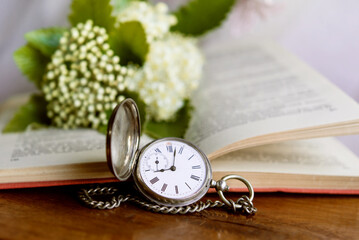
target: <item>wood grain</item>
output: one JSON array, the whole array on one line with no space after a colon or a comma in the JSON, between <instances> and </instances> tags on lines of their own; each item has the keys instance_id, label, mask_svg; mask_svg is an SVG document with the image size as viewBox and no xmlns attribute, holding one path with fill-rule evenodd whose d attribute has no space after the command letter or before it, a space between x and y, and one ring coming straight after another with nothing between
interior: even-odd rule
<instances>
[{"instance_id":1,"label":"wood grain","mask_svg":"<svg viewBox=\"0 0 359 240\"><path fill-rule=\"evenodd\" d=\"M167 215L148 212L129 203L124 204L119 208L112 210L99 210L89 209L80 204L76 195L79 186L60 187L29 189L7 190L0 191L0 239L156 239L254 239L355 239L359 234L359 196L311 195L275 193L268 194L256 194L254 203L259 212L252 218L231 213L223 209L210 209L200 213L185 215ZM230 194L234 198L238 198L242 194ZM214 200L218 197L212 194L208 197ZM121 187L125 189L129 185L122 183Z\"/></svg>"}]
</instances>

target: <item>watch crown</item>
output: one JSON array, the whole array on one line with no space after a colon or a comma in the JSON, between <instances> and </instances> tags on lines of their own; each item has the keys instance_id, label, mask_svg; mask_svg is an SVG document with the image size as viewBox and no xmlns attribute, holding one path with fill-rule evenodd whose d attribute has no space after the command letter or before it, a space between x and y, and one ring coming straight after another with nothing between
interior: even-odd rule
<instances>
[{"instance_id":1,"label":"watch crown","mask_svg":"<svg viewBox=\"0 0 359 240\"><path fill-rule=\"evenodd\" d=\"M212 179L210 182L210 188L216 188L217 181L216 183L216 181Z\"/></svg>"},{"instance_id":2,"label":"watch crown","mask_svg":"<svg viewBox=\"0 0 359 240\"><path fill-rule=\"evenodd\" d=\"M216 183L215 187L217 191L221 191L225 192L229 190L229 187L224 180L218 180Z\"/></svg>"}]
</instances>

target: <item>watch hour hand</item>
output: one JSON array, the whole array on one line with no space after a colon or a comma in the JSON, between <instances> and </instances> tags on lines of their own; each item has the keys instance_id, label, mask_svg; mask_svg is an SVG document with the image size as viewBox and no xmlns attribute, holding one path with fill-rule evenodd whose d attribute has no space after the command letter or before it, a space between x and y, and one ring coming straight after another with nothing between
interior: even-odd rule
<instances>
[{"instance_id":1,"label":"watch hour hand","mask_svg":"<svg viewBox=\"0 0 359 240\"><path fill-rule=\"evenodd\" d=\"M162 172L167 171L172 169L170 168L168 169L162 169L154 171L155 172Z\"/></svg>"},{"instance_id":2,"label":"watch hour hand","mask_svg":"<svg viewBox=\"0 0 359 240\"><path fill-rule=\"evenodd\" d=\"M159 162L157 158L156 159L155 163L156 165L156 171L154 172L158 172L159 170L158 171L158 166Z\"/></svg>"}]
</instances>

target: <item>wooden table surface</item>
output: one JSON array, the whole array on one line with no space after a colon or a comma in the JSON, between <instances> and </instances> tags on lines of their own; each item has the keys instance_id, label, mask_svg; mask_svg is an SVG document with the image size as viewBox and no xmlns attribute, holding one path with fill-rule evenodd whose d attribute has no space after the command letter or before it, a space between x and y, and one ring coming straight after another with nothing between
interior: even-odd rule
<instances>
[{"instance_id":1,"label":"wooden table surface","mask_svg":"<svg viewBox=\"0 0 359 240\"><path fill-rule=\"evenodd\" d=\"M359 196L315 195L272 193L255 194L254 204L258 209L256 216L250 217L231 213L223 209L214 209L206 210L200 213L184 215L168 215L149 212L129 203L125 203L119 208L112 210L98 210L85 208L76 197L79 186L6 190L0 190L0 239L156 239L257 239L359 239ZM242 194L233 193L230 197L237 198ZM209 198L214 200L218 197L214 194L210 194Z\"/></svg>"}]
</instances>

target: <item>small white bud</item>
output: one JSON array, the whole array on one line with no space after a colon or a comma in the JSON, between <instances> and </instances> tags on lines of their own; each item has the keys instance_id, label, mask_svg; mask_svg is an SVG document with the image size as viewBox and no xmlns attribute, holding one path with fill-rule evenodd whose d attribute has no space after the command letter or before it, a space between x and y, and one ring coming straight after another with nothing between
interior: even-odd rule
<instances>
[{"instance_id":1,"label":"small white bud","mask_svg":"<svg viewBox=\"0 0 359 240\"><path fill-rule=\"evenodd\" d=\"M64 37L61 37L59 42L61 43L59 44L66 44L67 42L67 38L63 36ZM56 52L55 51L55 53L56 53Z\"/></svg>"},{"instance_id":2,"label":"small white bud","mask_svg":"<svg viewBox=\"0 0 359 240\"><path fill-rule=\"evenodd\" d=\"M100 87L98 90L98 94L104 94L105 92L104 88Z\"/></svg>"},{"instance_id":3,"label":"small white bud","mask_svg":"<svg viewBox=\"0 0 359 240\"><path fill-rule=\"evenodd\" d=\"M108 72L112 72L113 70L113 66L111 64L107 64L106 67L106 71Z\"/></svg>"},{"instance_id":4,"label":"small white bud","mask_svg":"<svg viewBox=\"0 0 359 240\"><path fill-rule=\"evenodd\" d=\"M113 82L115 80L115 76L113 74L109 74L108 76L108 80L111 82Z\"/></svg>"},{"instance_id":5,"label":"small white bud","mask_svg":"<svg viewBox=\"0 0 359 240\"><path fill-rule=\"evenodd\" d=\"M118 85L118 90L121 91L123 91L125 89L125 85L121 83Z\"/></svg>"},{"instance_id":6,"label":"small white bud","mask_svg":"<svg viewBox=\"0 0 359 240\"><path fill-rule=\"evenodd\" d=\"M115 54L114 53L113 50L110 49L106 51L106 54L111 57Z\"/></svg>"},{"instance_id":7,"label":"small white bud","mask_svg":"<svg viewBox=\"0 0 359 240\"><path fill-rule=\"evenodd\" d=\"M97 100L102 101L103 99L103 95L99 95L101 94L97 95Z\"/></svg>"},{"instance_id":8,"label":"small white bud","mask_svg":"<svg viewBox=\"0 0 359 240\"><path fill-rule=\"evenodd\" d=\"M51 118L55 115L54 114L52 111L48 111L47 114L48 117Z\"/></svg>"},{"instance_id":9,"label":"small white bud","mask_svg":"<svg viewBox=\"0 0 359 240\"><path fill-rule=\"evenodd\" d=\"M88 71L85 73L84 74L85 78L90 78L91 77L91 73Z\"/></svg>"},{"instance_id":10,"label":"small white bud","mask_svg":"<svg viewBox=\"0 0 359 240\"><path fill-rule=\"evenodd\" d=\"M104 43L102 47L104 49L102 50L106 50L105 51L109 49L110 47L108 43Z\"/></svg>"},{"instance_id":11,"label":"small white bud","mask_svg":"<svg viewBox=\"0 0 359 240\"><path fill-rule=\"evenodd\" d=\"M98 81L102 81L103 79L103 75L102 74L98 74L97 73L96 78Z\"/></svg>"},{"instance_id":12,"label":"small white bud","mask_svg":"<svg viewBox=\"0 0 359 240\"><path fill-rule=\"evenodd\" d=\"M115 71L120 71L121 70L121 66L118 64L117 63L114 67Z\"/></svg>"},{"instance_id":13,"label":"small white bud","mask_svg":"<svg viewBox=\"0 0 359 240\"><path fill-rule=\"evenodd\" d=\"M71 70L70 72L70 76L73 78L75 78L77 75L77 71L75 70Z\"/></svg>"},{"instance_id":14,"label":"small white bud","mask_svg":"<svg viewBox=\"0 0 359 240\"><path fill-rule=\"evenodd\" d=\"M84 28L81 32L81 34L83 37L87 37L87 36L89 32L86 30Z\"/></svg>"},{"instance_id":15,"label":"small white bud","mask_svg":"<svg viewBox=\"0 0 359 240\"><path fill-rule=\"evenodd\" d=\"M96 38L96 40L98 44L102 44L104 41L103 37L99 36Z\"/></svg>"},{"instance_id":16,"label":"small white bud","mask_svg":"<svg viewBox=\"0 0 359 240\"><path fill-rule=\"evenodd\" d=\"M82 103L78 100L76 100L75 102L74 100L74 105L75 107L79 107L81 104Z\"/></svg>"},{"instance_id":17,"label":"small white bud","mask_svg":"<svg viewBox=\"0 0 359 240\"><path fill-rule=\"evenodd\" d=\"M86 95L90 93L91 92L89 88L87 87L86 86L83 90Z\"/></svg>"},{"instance_id":18,"label":"small white bud","mask_svg":"<svg viewBox=\"0 0 359 240\"><path fill-rule=\"evenodd\" d=\"M113 59L113 63L117 64L118 62L119 64L120 58L117 56L113 56L112 61Z\"/></svg>"},{"instance_id":19,"label":"small white bud","mask_svg":"<svg viewBox=\"0 0 359 240\"><path fill-rule=\"evenodd\" d=\"M84 27L83 23L78 23L76 27L79 29L82 29Z\"/></svg>"},{"instance_id":20,"label":"small white bud","mask_svg":"<svg viewBox=\"0 0 359 240\"><path fill-rule=\"evenodd\" d=\"M101 35L105 35L106 34L106 30L103 28L101 28L100 27L99 32Z\"/></svg>"},{"instance_id":21,"label":"small white bud","mask_svg":"<svg viewBox=\"0 0 359 240\"><path fill-rule=\"evenodd\" d=\"M121 94L118 98L118 101L121 102L126 99L125 98L123 95L122 96Z\"/></svg>"},{"instance_id":22,"label":"small white bud","mask_svg":"<svg viewBox=\"0 0 359 240\"><path fill-rule=\"evenodd\" d=\"M160 2L158 3L157 3L155 7L158 12L163 13L167 13L168 9L168 6L164 3Z\"/></svg>"},{"instance_id":23,"label":"small white bud","mask_svg":"<svg viewBox=\"0 0 359 240\"><path fill-rule=\"evenodd\" d=\"M76 39L76 37L77 39L79 35L79 31L75 28L73 28L72 27L71 32L72 37Z\"/></svg>"},{"instance_id":24,"label":"small white bud","mask_svg":"<svg viewBox=\"0 0 359 240\"><path fill-rule=\"evenodd\" d=\"M86 24L91 26L92 28L93 24L93 20L91 19L90 19L86 21Z\"/></svg>"},{"instance_id":25,"label":"small white bud","mask_svg":"<svg viewBox=\"0 0 359 240\"><path fill-rule=\"evenodd\" d=\"M101 118L99 119L106 119L107 117L105 113L103 112L101 112L99 117ZM102 107L102 106L101 105L101 107Z\"/></svg>"},{"instance_id":26,"label":"small white bud","mask_svg":"<svg viewBox=\"0 0 359 240\"><path fill-rule=\"evenodd\" d=\"M46 76L47 76L48 79L53 79L54 77L54 73L51 71L49 71Z\"/></svg>"},{"instance_id":27,"label":"small white bud","mask_svg":"<svg viewBox=\"0 0 359 240\"><path fill-rule=\"evenodd\" d=\"M124 79L122 75L118 75L117 77L117 81L120 82L122 82Z\"/></svg>"},{"instance_id":28,"label":"small white bud","mask_svg":"<svg viewBox=\"0 0 359 240\"><path fill-rule=\"evenodd\" d=\"M80 80L80 84L83 86L85 86L87 82L87 79L85 78L81 78Z\"/></svg>"},{"instance_id":29,"label":"small white bud","mask_svg":"<svg viewBox=\"0 0 359 240\"><path fill-rule=\"evenodd\" d=\"M120 71L120 72L122 75L126 75L127 73L127 68L126 67L122 67Z\"/></svg>"},{"instance_id":30,"label":"small white bud","mask_svg":"<svg viewBox=\"0 0 359 240\"><path fill-rule=\"evenodd\" d=\"M88 35L88 36L89 39L93 39L95 37L95 33L94 32L90 32Z\"/></svg>"},{"instance_id":31,"label":"small white bud","mask_svg":"<svg viewBox=\"0 0 359 240\"><path fill-rule=\"evenodd\" d=\"M89 105L88 108L89 113L90 112L94 112L95 109L93 105ZM89 115L89 119L90 121L90 117Z\"/></svg>"},{"instance_id":32,"label":"small white bud","mask_svg":"<svg viewBox=\"0 0 359 240\"><path fill-rule=\"evenodd\" d=\"M97 104L96 107L96 108L98 111L102 111L103 109L102 105L101 104Z\"/></svg>"},{"instance_id":33,"label":"small white bud","mask_svg":"<svg viewBox=\"0 0 359 240\"><path fill-rule=\"evenodd\" d=\"M77 46L75 46L77 45L73 43L69 45L71 46L69 47L70 51L75 51Z\"/></svg>"},{"instance_id":34,"label":"small white bud","mask_svg":"<svg viewBox=\"0 0 359 240\"><path fill-rule=\"evenodd\" d=\"M106 64L106 62L102 61L99 63L99 65L101 68L105 68Z\"/></svg>"}]
</instances>

